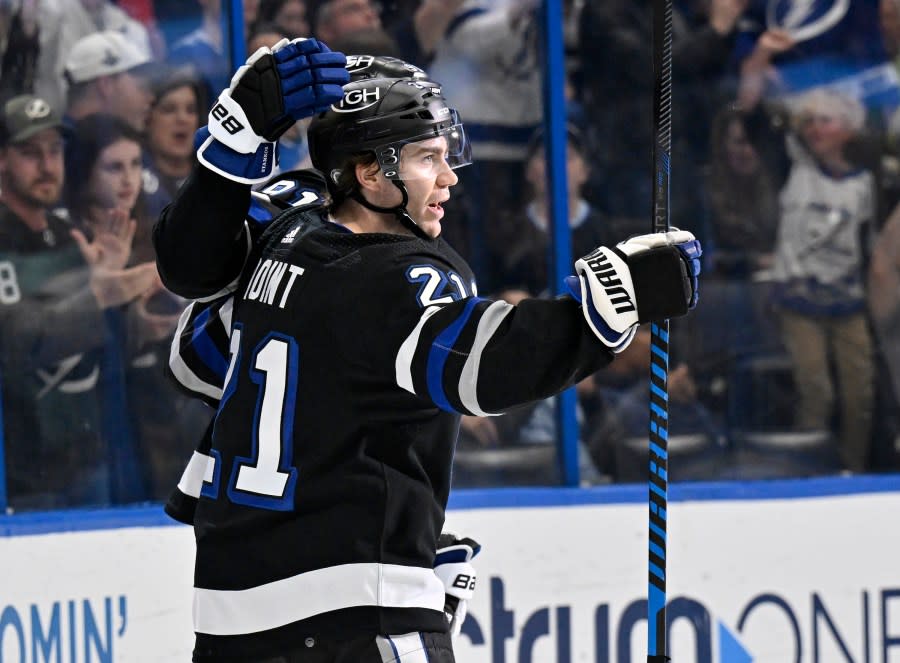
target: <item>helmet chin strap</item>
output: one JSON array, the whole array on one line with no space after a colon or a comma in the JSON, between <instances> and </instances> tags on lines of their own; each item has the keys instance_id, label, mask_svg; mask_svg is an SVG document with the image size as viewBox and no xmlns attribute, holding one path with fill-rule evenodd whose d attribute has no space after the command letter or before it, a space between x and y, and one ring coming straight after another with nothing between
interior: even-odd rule
<instances>
[{"instance_id":1,"label":"helmet chin strap","mask_svg":"<svg viewBox=\"0 0 900 663\"><path fill-rule=\"evenodd\" d=\"M432 239L418 225L412 218L406 208L409 200L408 192L401 179L392 179L393 184L401 191L402 196L402 200L401 204L395 207L384 207L376 205L365 199L365 198L358 189L354 189L349 195L356 201L363 206L373 211L380 213L394 214L399 221L416 236L422 239Z\"/></svg>"}]
</instances>

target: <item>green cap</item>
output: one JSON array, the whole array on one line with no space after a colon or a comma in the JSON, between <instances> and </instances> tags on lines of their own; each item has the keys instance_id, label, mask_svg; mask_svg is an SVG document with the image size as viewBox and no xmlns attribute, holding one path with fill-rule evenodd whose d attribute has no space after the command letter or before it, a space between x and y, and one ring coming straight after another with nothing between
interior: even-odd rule
<instances>
[{"instance_id":1,"label":"green cap","mask_svg":"<svg viewBox=\"0 0 900 663\"><path fill-rule=\"evenodd\" d=\"M3 107L2 120L0 124L0 146L24 141L43 130L49 128L63 128L63 122L61 116L53 110L49 103L42 98L31 95L19 95L6 102Z\"/></svg>"}]
</instances>

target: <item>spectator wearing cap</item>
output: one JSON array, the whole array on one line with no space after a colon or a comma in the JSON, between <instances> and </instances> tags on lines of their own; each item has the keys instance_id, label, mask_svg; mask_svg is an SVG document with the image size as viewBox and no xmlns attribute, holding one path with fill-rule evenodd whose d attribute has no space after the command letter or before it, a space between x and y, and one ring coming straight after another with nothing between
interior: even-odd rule
<instances>
[{"instance_id":1,"label":"spectator wearing cap","mask_svg":"<svg viewBox=\"0 0 900 663\"><path fill-rule=\"evenodd\" d=\"M5 103L0 114L0 262L4 265L0 290L0 376L9 501L12 508L23 509L108 503L110 499L108 440L103 386L111 374L106 361L105 312L137 297L157 279L154 267L125 269L135 225L121 219L109 219L90 242L52 210L59 198L64 182L64 127L61 115L40 97L22 94Z\"/></svg>"},{"instance_id":2,"label":"spectator wearing cap","mask_svg":"<svg viewBox=\"0 0 900 663\"><path fill-rule=\"evenodd\" d=\"M104 31L87 36L76 43L66 61L65 76L69 84L67 114L73 121L98 112L107 112L117 116L139 131L143 131L152 99L147 77L150 61L149 57L131 44L121 34L111 31Z\"/></svg>"},{"instance_id":3,"label":"spectator wearing cap","mask_svg":"<svg viewBox=\"0 0 900 663\"><path fill-rule=\"evenodd\" d=\"M34 88L22 91L32 92L45 99L56 108L64 108L66 101L66 84L63 78L66 60L75 44L84 37L101 30L115 31L125 37L126 41L147 56L151 56L151 42L147 28L141 23L131 17L112 0L37 0L32 3L37 17L39 50L36 67ZM25 7L30 3L21 3Z\"/></svg>"},{"instance_id":4,"label":"spectator wearing cap","mask_svg":"<svg viewBox=\"0 0 900 663\"><path fill-rule=\"evenodd\" d=\"M14 215L20 225L40 234L40 240L50 249L68 232L65 222L48 212L59 200L64 182L63 153L63 129L61 119L45 100L31 95L22 95L13 98L4 105L2 143L2 190L0 196L4 217ZM9 225L4 218L2 230L7 233Z\"/></svg>"}]
</instances>

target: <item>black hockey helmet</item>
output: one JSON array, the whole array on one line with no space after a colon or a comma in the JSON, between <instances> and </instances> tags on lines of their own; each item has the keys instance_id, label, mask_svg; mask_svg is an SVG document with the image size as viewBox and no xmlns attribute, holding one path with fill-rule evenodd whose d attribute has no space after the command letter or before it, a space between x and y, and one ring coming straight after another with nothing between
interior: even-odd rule
<instances>
[{"instance_id":1,"label":"black hockey helmet","mask_svg":"<svg viewBox=\"0 0 900 663\"><path fill-rule=\"evenodd\" d=\"M374 78L411 78L415 80L425 80L429 77L426 72L420 68L396 57L364 54L346 55L346 68L350 75L350 82Z\"/></svg>"},{"instance_id":2,"label":"black hockey helmet","mask_svg":"<svg viewBox=\"0 0 900 663\"><path fill-rule=\"evenodd\" d=\"M325 112L314 117L307 131L310 154L313 165L323 173L336 200L350 196L368 208L381 212L394 212L406 225L416 226L405 209L408 199L403 179L406 174L401 171L401 152L405 145L438 137L446 137L448 150L447 162L452 170L471 163L471 150L457 111L449 107L438 85L427 81L408 78L369 78L344 85L344 97ZM392 180L403 194L403 203L396 208L385 209L374 206L364 199L356 189L340 191L341 174L351 157L367 153L374 155L385 177Z\"/></svg>"},{"instance_id":3,"label":"black hockey helmet","mask_svg":"<svg viewBox=\"0 0 900 663\"><path fill-rule=\"evenodd\" d=\"M350 156L368 152L374 153L385 175L392 179L401 179L397 166L402 145L444 135L448 141L448 159L451 169L471 163L471 150L456 110L449 107L438 86L429 82L404 79L371 78L350 83L344 86L344 97L327 111L314 117L307 131L311 159L314 166L323 172L329 182L336 182L342 168Z\"/></svg>"}]
</instances>

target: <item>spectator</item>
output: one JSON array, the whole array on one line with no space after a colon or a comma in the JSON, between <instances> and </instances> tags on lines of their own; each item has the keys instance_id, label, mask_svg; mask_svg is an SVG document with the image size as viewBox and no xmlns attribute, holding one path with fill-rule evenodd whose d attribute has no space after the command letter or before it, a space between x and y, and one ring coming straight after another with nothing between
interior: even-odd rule
<instances>
[{"instance_id":1,"label":"spectator","mask_svg":"<svg viewBox=\"0 0 900 663\"><path fill-rule=\"evenodd\" d=\"M783 180L779 158L778 168L767 156L784 136L766 130L769 120L765 112L759 109L749 113L738 106L730 105L721 109L714 119L711 131L711 158L706 180L709 203L711 247L707 254L713 273L728 278L744 278L771 268L778 220L778 187Z\"/></svg>"},{"instance_id":2,"label":"spectator","mask_svg":"<svg viewBox=\"0 0 900 663\"><path fill-rule=\"evenodd\" d=\"M130 17L111 0L36 0L39 19L39 37L40 51L37 63L37 80L34 92L44 98L56 108L62 108L66 102L66 87L68 83L64 77L67 61L76 44L84 38L101 31L116 33L145 59L150 60L153 55L149 33L145 26Z\"/></svg>"},{"instance_id":3,"label":"spectator","mask_svg":"<svg viewBox=\"0 0 900 663\"><path fill-rule=\"evenodd\" d=\"M879 0L879 23L881 30L882 37L886 52L896 67L898 63L898 56L900 56L900 4L895 0Z\"/></svg>"},{"instance_id":4,"label":"spectator","mask_svg":"<svg viewBox=\"0 0 900 663\"><path fill-rule=\"evenodd\" d=\"M305 0L261 0L259 4L257 23L266 23L272 25L290 39L301 37L306 37L310 35L310 27L307 17L307 9ZM248 49L248 52L254 52Z\"/></svg>"},{"instance_id":5,"label":"spectator","mask_svg":"<svg viewBox=\"0 0 900 663\"><path fill-rule=\"evenodd\" d=\"M65 200L73 225L90 238L96 229L108 217L111 210L116 210L136 224L136 237L143 235L141 225L147 225L148 221L139 207L142 181L142 150L141 135L130 124L111 114L94 112L75 123L71 147L67 155Z\"/></svg>"},{"instance_id":6,"label":"spectator","mask_svg":"<svg viewBox=\"0 0 900 663\"><path fill-rule=\"evenodd\" d=\"M126 122L138 131L143 131L152 97L147 77L150 59L127 41L125 37L115 32L107 31L93 34L76 43L66 61L65 76L69 83L67 114L71 120L76 121L94 113L103 112L111 113Z\"/></svg>"},{"instance_id":7,"label":"spectator","mask_svg":"<svg viewBox=\"0 0 900 663\"><path fill-rule=\"evenodd\" d=\"M157 277L124 311L109 312L106 323L118 334L120 346L126 350L121 361L125 366L125 402L129 416L122 428L132 431L134 449L129 449L125 432L116 440L120 454L134 465L135 458L143 463L123 469L132 472L137 485L148 483L149 495L160 499L167 494L172 481L176 481L196 439L201 435L210 417L205 409L170 389L164 375L169 343L184 302L165 290ZM141 137L128 125L109 115L94 114L77 123L68 185L70 206L75 221L89 238L104 220L116 214L135 220L137 231L134 237L131 262L153 267L155 257L150 241L150 226L154 219L148 218L141 208L141 190L143 163ZM146 500L148 493L138 496Z\"/></svg>"},{"instance_id":8,"label":"spectator","mask_svg":"<svg viewBox=\"0 0 900 663\"><path fill-rule=\"evenodd\" d=\"M380 4L371 0L322 0L317 4L313 25L313 32L317 38L329 44L348 34L359 31L383 28L380 16Z\"/></svg>"},{"instance_id":9,"label":"spectator","mask_svg":"<svg viewBox=\"0 0 900 663\"><path fill-rule=\"evenodd\" d=\"M398 57L421 68L429 66L436 48L454 17L463 4L465 0L412 0L401 5L392 2L386 21L381 3L368 0L318 0L308 5L313 33L335 50L350 53L365 53Z\"/></svg>"},{"instance_id":10,"label":"spectator","mask_svg":"<svg viewBox=\"0 0 900 663\"><path fill-rule=\"evenodd\" d=\"M382 20L399 48L401 58L423 68L430 66L435 54L437 46L444 37L448 28L466 0L409 0L405 2L395 2L388 5L382 15ZM372 52L364 50L347 52Z\"/></svg>"},{"instance_id":11,"label":"spectator","mask_svg":"<svg viewBox=\"0 0 900 663\"><path fill-rule=\"evenodd\" d=\"M848 159L848 144L864 130L865 111L861 103L848 95L822 87L805 95L795 107L793 118L797 138L790 136L789 153L793 162L786 183L780 194L780 216L773 273L777 286L774 298L781 315L783 341L791 357L799 400L795 422L798 428L828 430L836 402L839 406L839 452L845 468L856 473L867 469L872 424L874 367L873 344L866 315L864 257L870 248L876 196L873 174ZM834 361L836 382L832 378L829 366Z\"/></svg>"},{"instance_id":12,"label":"spectator","mask_svg":"<svg viewBox=\"0 0 900 663\"><path fill-rule=\"evenodd\" d=\"M10 502L14 508L44 508L107 503L116 496L111 492L108 419L110 404L104 400L106 384L116 376L108 374L104 311L134 299L158 278L152 265L124 270L135 225L122 217L108 217L90 240L49 210L58 202L64 182L63 125L61 117L41 98L21 95L4 104L0 129L0 250L4 266L0 321L4 437Z\"/></svg>"},{"instance_id":13,"label":"spectator","mask_svg":"<svg viewBox=\"0 0 900 663\"><path fill-rule=\"evenodd\" d=\"M381 18L382 4L369 0L323 0L313 5L311 22L314 35L326 43L334 50L342 52L361 52L394 57L402 57L399 45L393 35L386 30Z\"/></svg>"},{"instance_id":14,"label":"spectator","mask_svg":"<svg viewBox=\"0 0 900 663\"><path fill-rule=\"evenodd\" d=\"M247 42L247 53L252 54L262 47L271 47L276 44L282 39L286 37L286 33L271 22L257 21L248 33Z\"/></svg>"},{"instance_id":15,"label":"spectator","mask_svg":"<svg viewBox=\"0 0 900 663\"><path fill-rule=\"evenodd\" d=\"M528 140L542 119L541 71L536 48L537 28L532 0L525 0L496 8L488 8L482 3L468 0L457 13L444 37L437 46L435 56L429 68L430 77L442 84L446 94L457 100L461 116L465 118L472 145L474 166L460 174L461 186L478 214L472 216L465 256L479 278L488 273L489 261L482 248L487 225L505 210L517 206L523 195L524 169Z\"/></svg>"},{"instance_id":16,"label":"spectator","mask_svg":"<svg viewBox=\"0 0 900 663\"><path fill-rule=\"evenodd\" d=\"M13 96L34 92L37 74L37 62L40 52L40 33L37 12L37 0L25 0L17 8L5 3L0 9L0 53L2 57L0 64L0 101L5 101Z\"/></svg>"},{"instance_id":17,"label":"spectator","mask_svg":"<svg viewBox=\"0 0 900 663\"><path fill-rule=\"evenodd\" d=\"M583 64L581 102L590 122L587 132L597 173L602 179L603 198L596 201L613 215L640 218L647 217L651 197L651 158L653 142L653 121L652 9L650 0L609 0L601 3L585 3L579 19L579 55ZM707 160L710 121L721 104L722 88L726 80L728 59L733 48L737 22L749 0L711 0L703 20L694 24L677 8L673 10L673 72L672 162L679 165L673 169L672 192L672 216L674 225L698 231L700 200L696 197L699 169Z\"/></svg>"},{"instance_id":18,"label":"spectator","mask_svg":"<svg viewBox=\"0 0 900 663\"><path fill-rule=\"evenodd\" d=\"M98 31L112 31L120 34L131 44L147 57L151 57L152 52L149 35L145 26L129 16L127 12L110 0L80 0L64 4L66 14L65 23L70 26L75 23L83 24L76 33L83 37Z\"/></svg>"},{"instance_id":19,"label":"spectator","mask_svg":"<svg viewBox=\"0 0 900 663\"><path fill-rule=\"evenodd\" d=\"M160 61L165 60L167 49L165 38L160 28L153 0L115 0L116 4L132 19L144 27L148 36L150 49L153 59Z\"/></svg>"},{"instance_id":20,"label":"spectator","mask_svg":"<svg viewBox=\"0 0 900 663\"><path fill-rule=\"evenodd\" d=\"M595 383L586 438L591 457L599 469L619 481L638 480L633 467L620 467L617 460L629 456L627 440L645 439L649 428L649 412L647 401L649 391L651 333L648 327L643 326L638 331L632 344L621 353L613 364L593 376ZM668 434L671 442L678 436L695 436L701 438L699 458L689 466L671 466L671 473L675 478L712 479L718 470L721 448L718 444L722 434L721 424L700 399L693 372L687 363L678 362L673 364L668 373L668 398L674 413ZM641 462L641 473L646 477L647 463Z\"/></svg>"},{"instance_id":21,"label":"spectator","mask_svg":"<svg viewBox=\"0 0 900 663\"><path fill-rule=\"evenodd\" d=\"M551 203L547 190L546 160L543 143L543 130L537 130L528 145L524 177L525 181L523 201L510 210L505 210L489 222L485 230L489 259L492 271L490 280L483 274L480 282L490 290L512 287L521 287L532 293L545 292L549 287L548 265L551 245L549 224ZM613 242L615 238L639 233L643 228L612 228L609 220L582 197L582 190L590 174L582 133L571 123L567 128L567 158L566 163L569 221L573 256L587 255L593 247Z\"/></svg>"},{"instance_id":22,"label":"spectator","mask_svg":"<svg viewBox=\"0 0 900 663\"><path fill-rule=\"evenodd\" d=\"M143 187L146 205L146 214L149 219L156 219L163 208L173 197L195 163L194 135L201 123L201 112L207 108L202 86L189 70L166 70L157 79L154 86L154 99L148 116L144 157ZM153 255L146 255L142 259L151 259Z\"/></svg>"},{"instance_id":23,"label":"spectator","mask_svg":"<svg viewBox=\"0 0 900 663\"><path fill-rule=\"evenodd\" d=\"M868 277L869 293L869 305L874 325L893 385L894 394L900 398L900 205L894 210L880 232L874 244Z\"/></svg>"},{"instance_id":24,"label":"spectator","mask_svg":"<svg viewBox=\"0 0 900 663\"><path fill-rule=\"evenodd\" d=\"M331 42L334 46L334 50L347 53L369 53L392 57L401 58L401 50L394 37L381 27L358 30L341 35Z\"/></svg>"}]
</instances>

